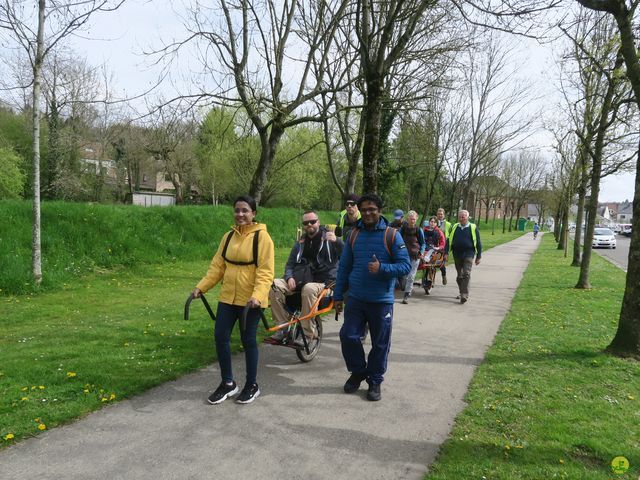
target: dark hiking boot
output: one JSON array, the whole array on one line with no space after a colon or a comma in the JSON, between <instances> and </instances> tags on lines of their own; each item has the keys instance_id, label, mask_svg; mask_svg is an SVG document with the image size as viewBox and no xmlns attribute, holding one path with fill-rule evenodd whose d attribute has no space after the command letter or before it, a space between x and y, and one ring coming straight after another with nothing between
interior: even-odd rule
<instances>
[{"instance_id":1,"label":"dark hiking boot","mask_svg":"<svg viewBox=\"0 0 640 480\"><path fill-rule=\"evenodd\" d=\"M381 398L381 388L380 384L370 384L368 390L367 395L367 399L370 401L379 401Z\"/></svg>"},{"instance_id":2,"label":"dark hiking boot","mask_svg":"<svg viewBox=\"0 0 640 480\"><path fill-rule=\"evenodd\" d=\"M345 393L349 394L354 393L359 389L361 384L366 378L366 376L361 374L352 374L345 383L343 388Z\"/></svg>"}]
</instances>

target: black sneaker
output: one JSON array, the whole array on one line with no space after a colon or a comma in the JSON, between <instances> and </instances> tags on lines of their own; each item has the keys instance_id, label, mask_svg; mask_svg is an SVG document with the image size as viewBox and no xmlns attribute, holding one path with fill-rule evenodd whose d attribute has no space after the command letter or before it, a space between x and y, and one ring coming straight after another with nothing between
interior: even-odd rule
<instances>
[{"instance_id":1,"label":"black sneaker","mask_svg":"<svg viewBox=\"0 0 640 480\"><path fill-rule=\"evenodd\" d=\"M258 385L254 383L255 384L246 384L243 389L239 396L237 398L235 403L246 404L253 402L260 394L260 391Z\"/></svg>"},{"instance_id":2,"label":"black sneaker","mask_svg":"<svg viewBox=\"0 0 640 480\"><path fill-rule=\"evenodd\" d=\"M238 393L239 389L235 381L228 385L223 380L213 394L208 397L208 402L211 404L217 404L221 403L228 398Z\"/></svg>"},{"instance_id":3,"label":"black sneaker","mask_svg":"<svg viewBox=\"0 0 640 480\"><path fill-rule=\"evenodd\" d=\"M352 374L348 379L344 385L344 392L349 394L354 393L358 390L362 381L366 379L366 376L361 374Z\"/></svg>"},{"instance_id":4,"label":"black sneaker","mask_svg":"<svg viewBox=\"0 0 640 480\"><path fill-rule=\"evenodd\" d=\"M381 391L380 384L370 384L368 390L367 395L367 399L370 401L379 401L381 398Z\"/></svg>"},{"instance_id":5,"label":"black sneaker","mask_svg":"<svg viewBox=\"0 0 640 480\"><path fill-rule=\"evenodd\" d=\"M467 302L468 298L469 297L463 296L461 296L460 299L460 303L463 304Z\"/></svg>"}]
</instances>

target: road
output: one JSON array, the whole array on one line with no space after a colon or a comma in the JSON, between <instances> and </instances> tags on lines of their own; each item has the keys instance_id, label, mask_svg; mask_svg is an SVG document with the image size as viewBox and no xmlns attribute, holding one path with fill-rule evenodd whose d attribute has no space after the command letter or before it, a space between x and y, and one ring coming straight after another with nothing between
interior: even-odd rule
<instances>
[{"instance_id":1,"label":"road","mask_svg":"<svg viewBox=\"0 0 640 480\"><path fill-rule=\"evenodd\" d=\"M627 271L628 259L630 244L630 237L617 234L616 237L616 249L600 248L593 249L594 252L606 258L614 264L625 271ZM570 236L573 241L573 232Z\"/></svg>"},{"instance_id":2,"label":"road","mask_svg":"<svg viewBox=\"0 0 640 480\"><path fill-rule=\"evenodd\" d=\"M595 252L608 259L613 263L621 268L625 271L627 271L628 259L630 244L630 237L620 235L616 235L616 249L612 249L600 248L594 249Z\"/></svg>"}]
</instances>

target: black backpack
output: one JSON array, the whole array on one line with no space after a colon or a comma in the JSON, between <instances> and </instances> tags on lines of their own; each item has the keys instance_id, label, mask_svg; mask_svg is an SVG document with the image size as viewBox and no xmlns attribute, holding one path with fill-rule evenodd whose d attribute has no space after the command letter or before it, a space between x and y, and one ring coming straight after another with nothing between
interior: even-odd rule
<instances>
[{"instance_id":1,"label":"black backpack","mask_svg":"<svg viewBox=\"0 0 640 480\"><path fill-rule=\"evenodd\" d=\"M223 249L221 255L226 262L236 265L243 266L250 265L254 265L257 267L258 252L258 248L259 230L254 233L253 242L253 260L250 262L240 262L229 260L226 256L227 249L234 232L234 229L228 232Z\"/></svg>"}]
</instances>

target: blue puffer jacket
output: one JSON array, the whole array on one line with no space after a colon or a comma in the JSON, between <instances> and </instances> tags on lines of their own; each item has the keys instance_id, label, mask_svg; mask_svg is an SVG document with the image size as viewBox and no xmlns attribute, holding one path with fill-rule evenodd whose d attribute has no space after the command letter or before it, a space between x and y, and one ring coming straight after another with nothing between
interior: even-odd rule
<instances>
[{"instance_id":1,"label":"blue puffer jacket","mask_svg":"<svg viewBox=\"0 0 640 480\"><path fill-rule=\"evenodd\" d=\"M349 296L364 302L381 303L394 303L394 289L396 278L405 276L411 271L411 265L405 244L400 233L396 231L395 240L392 247L392 258L384 246L384 236L388 222L382 216L374 230L365 229L361 220L356 228L360 230L352 249L350 237L345 243L340 261L336 283L333 296L334 300L343 300L345 292L349 290ZM368 264L374 254L381 263L380 269L376 275L368 272Z\"/></svg>"}]
</instances>

